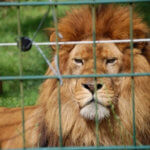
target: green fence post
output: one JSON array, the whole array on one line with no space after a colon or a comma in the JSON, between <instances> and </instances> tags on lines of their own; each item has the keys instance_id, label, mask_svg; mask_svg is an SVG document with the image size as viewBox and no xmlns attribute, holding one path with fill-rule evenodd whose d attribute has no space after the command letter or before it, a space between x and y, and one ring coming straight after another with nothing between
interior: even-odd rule
<instances>
[{"instance_id":1,"label":"green fence post","mask_svg":"<svg viewBox=\"0 0 150 150\"><path fill-rule=\"evenodd\" d=\"M136 147L136 132L135 117L135 96L134 92L135 88L134 83L134 77L131 77L131 91L132 105L132 110L133 116L132 114L133 118L133 143ZM134 60L133 51L133 7L131 2L129 6L130 8L130 37L131 41L130 44L131 54L130 52L131 58L131 73L134 73L134 62L133 58Z\"/></svg>"},{"instance_id":2,"label":"green fence post","mask_svg":"<svg viewBox=\"0 0 150 150\"><path fill-rule=\"evenodd\" d=\"M93 66L94 74L97 74L96 57L96 41L95 43L96 39L96 16L95 12L96 10L95 5L92 5L92 30L93 34L92 32L93 36L93 58L94 62ZM96 114L95 119L95 123L96 131L95 129L96 135L96 145L99 146L100 144L99 128L98 113L98 106L97 102L98 104L97 93L97 79L96 77L92 77L94 78L94 89L96 96L95 104Z\"/></svg>"},{"instance_id":3,"label":"green fence post","mask_svg":"<svg viewBox=\"0 0 150 150\"><path fill-rule=\"evenodd\" d=\"M19 73L21 77L23 74L22 59L21 43L20 36L21 38L21 26L20 11L20 6L17 6L17 13L18 27L18 36L19 40L18 38L19 42L18 41L19 45L18 43L19 49L19 63L20 61L19 66ZM23 84L23 80L20 80L20 90L21 100L22 114L22 131L23 145L24 150L25 148L25 124L24 109L24 95ZM20 0L17 1L20 2Z\"/></svg>"},{"instance_id":4,"label":"green fence post","mask_svg":"<svg viewBox=\"0 0 150 150\"><path fill-rule=\"evenodd\" d=\"M58 28L58 22L57 18L58 20L57 5L54 5L53 8L53 15L54 23L56 34L56 52L57 60L56 61L58 62L55 62L58 66L57 66L59 70L59 47L58 41L59 43L58 38L58 31L59 33ZM61 89L60 84L60 79L58 82L58 100L59 114L59 146L62 147L63 146L62 131L61 115L61 102L60 87ZM54 1L57 2L57 0Z\"/></svg>"}]
</instances>

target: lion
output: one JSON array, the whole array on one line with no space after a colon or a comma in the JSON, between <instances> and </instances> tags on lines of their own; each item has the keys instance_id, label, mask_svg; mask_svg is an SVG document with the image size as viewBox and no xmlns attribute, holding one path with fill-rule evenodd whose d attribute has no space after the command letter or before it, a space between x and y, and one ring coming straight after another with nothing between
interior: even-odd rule
<instances>
[{"instance_id":1,"label":"lion","mask_svg":"<svg viewBox=\"0 0 150 150\"><path fill-rule=\"evenodd\" d=\"M93 44L82 44L60 45L59 54L59 67L61 75L81 75L94 74L95 72L93 68L96 67L96 72L97 76L93 77L70 78L62 78L63 83L60 87L61 121L59 118L58 91L58 79L46 79L42 85L37 105L25 107L25 135L22 131L22 127L21 108L0 108L0 144L1 148L43 147L60 146L59 140L60 136L59 124L61 123L62 127L62 146L96 146L97 144L105 146L114 145L133 145L133 103L132 98L134 95L135 110L136 143L139 145L146 144L144 145L150 144L150 76L145 76L101 77L98 75L108 74L131 73L131 56L130 43L97 43L95 47L96 61L93 58ZM96 6L95 15L96 13L96 40L104 40L127 39L131 38L129 29L130 25L129 9L127 6L105 5ZM92 41L93 32L92 31L92 16L91 7L82 7L74 10L61 19L58 25L58 29L60 36L58 38L59 41ZM150 51L149 44L145 42L142 42L133 44L133 57L134 73L145 73L150 72ZM133 14L133 38L145 38L148 36L149 30L147 26L137 14ZM50 41L54 42L56 38L56 34L54 30L50 37ZM53 75L52 71L49 67L45 75ZM132 88L131 82L134 82L134 93L132 93ZM52 64L55 68L55 59L53 59ZM97 118L97 131L95 121ZM55 45L52 49L56 50ZM24 136L24 143L22 136Z\"/></svg>"}]
</instances>

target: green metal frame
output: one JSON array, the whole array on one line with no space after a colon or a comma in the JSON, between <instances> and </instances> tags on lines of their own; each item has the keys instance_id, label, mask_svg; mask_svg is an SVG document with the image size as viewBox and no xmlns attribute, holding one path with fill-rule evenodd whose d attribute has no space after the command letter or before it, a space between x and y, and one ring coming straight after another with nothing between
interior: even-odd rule
<instances>
[{"instance_id":1,"label":"green metal frame","mask_svg":"<svg viewBox=\"0 0 150 150\"><path fill-rule=\"evenodd\" d=\"M93 48L94 70L94 74L84 75L62 75L62 78L87 78L91 77L95 79L95 91L96 89L96 85L97 79L95 78L99 77L103 78L104 77L131 77L131 85L132 99L133 121L133 146L100 146L99 143L99 138L100 138L97 131L98 131L99 123L97 118L97 116L95 120L96 124L96 129L97 147L63 147L62 131L61 122L61 109L60 90L61 86L59 85L61 84L59 80L58 81L58 93L59 115L59 132L60 136L59 141L59 146L61 147L53 148L41 148L44 150L52 149L55 150L80 150L78 149L87 150L103 150L110 149L114 150L131 149L141 149L143 150L150 149L150 145L136 146L136 134L135 119L136 115L135 112L134 91L134 77L139 76L150 76L150 73L134 73L133 56L133 24L132 20L133 16L133 10L132 3L139 2L150 2L150 0L86 0L66 1L59 1L55 0L51 2L50 1L46 2L39 1L35 2L21 2L18 0L18 2L0 2L0 7L7 6L13 6L17 7L18 13L18 34L19 38L21 35L20 14L20 7L23 6L48 6L46 5L52 6L53 10L53 17L55 26L56 36L57 60L57 64L59 64L59 58L58 31L57 9L58 4L59 5L92 5L92 12L93 20L92 18L93 36ZM130 41L131 57L131 73L109 74L96 74L96 45L95 18L95 8L96 4L101 4L104 3L104 4L111 3L129 3L130 5L130 37L131 43ZM25 147L25 136L24 117L24 107L23 80L34 80L43 79L54 78L59 79L59 75L47 76L42 75L40 76L36 75L34 76L23 76L22 69L22 55L20 50L19 54L20 60L20 75L18 76L6 76L0 77L0 80L20 80L20 90L22 102L22 114L23 122L22 120L23 130L23 137L24 149ZM95 103L96 111L97 109L97 103ZM19 45L19 49L21 49L20 44ZM30 148L26 150L31 150ZM34 150L34 148L31 149Z\"/></svg>"},{"instance_id":2,"label":"green metal frame","mask_svg":"<svg viewBox=\"0 0 150 150\"><path fill-rule=\"evenodd\" d=\"M60 77L65 78L84 78L99 77L121 77L125 76L123 77L130 77L134 76L132 77L141 76L150 76L150 73L120 73L118 74L96 74L80 75L63 75ZM45 79L49 78L52 79L59 79L59 76L55 75L48 76L46 75L34 75L30 76L0 76L0 80L32 80Z\"/></svg>"},{"instance_id":3,"label":"green metal frame","mask_svg":"<svg viewBox=\"0 0 150 150\"><path fill-rule=\"evenodd\" d=\"M0 2L0 6L37 6L50 5L54 5L52 6L57 5L80 5L95 4L100 4L104 3L102 4L113 3L128 3L143 2L149 2L150 0L93 0L95 1L91 0L86 0L78 1L80 0L75 0L73 1L56 1L48 2L50 1L44 2L41 1L37 2L39 1L35 2L10 2L12 3L8 2Z\"/></svg>"},{"instance_id":4,"label":"green metal frame","mask_svg":"<svg viewBox=\"0 0 150 150\"><path fill-rule=\"evenodd\" d=\"M46 150L149 150L150 148L150 146L100 146L98 147L55 147L51 148L53 147L45 148L38 148L39 149ZM37 148L26 148L26 150L36 150L38 149ZM15 150L17 149L13 149L11 150ZM22 149L18 149L16 150L20 150Z\"/></svg>"}]
</instances>

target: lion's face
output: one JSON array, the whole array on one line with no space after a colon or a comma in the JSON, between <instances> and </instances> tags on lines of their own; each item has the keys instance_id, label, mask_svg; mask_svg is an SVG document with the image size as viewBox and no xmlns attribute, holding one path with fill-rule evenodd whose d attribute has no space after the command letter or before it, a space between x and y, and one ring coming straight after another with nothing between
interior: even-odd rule
<instances>
[{"instance_id":1,"label":"lion's face","mask_svg":"<svg viewBox=\"0 0 150 150\"><path fill-rule=\"evenodd\" d=\"M101 120L107 117L109 117L110 113L110 106L116 102L117 97L117 93L114 88L115 88L115 83L113 82L117 82L115 78L95 78L97 79L91 78L78 78L70 80L73 96L74 94L74 99L77 103L78 104L80 109L80 113L85 119L89 120L93 120L95 119L96 111L96 98L97 100L97 105L98 119ZM97 44L96 49L96 60L97 74L101 74L118 73L120 70L122 63L122 54L115 44L110 44L106 43L108 44ZM70 74L77 74L75 75L84 74L93 74L94 72L93 48L92 44L80 44L75 46L72 50L70 54L68 65L68 69Z\"/></svg>"}]
</instances>

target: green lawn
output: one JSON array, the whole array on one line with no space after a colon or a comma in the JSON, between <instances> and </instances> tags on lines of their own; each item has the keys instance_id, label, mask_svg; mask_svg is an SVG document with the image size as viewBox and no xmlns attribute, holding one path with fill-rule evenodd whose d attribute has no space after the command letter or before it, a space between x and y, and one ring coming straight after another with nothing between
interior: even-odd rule
<instances>
[{"instance_id":1,"label":"green lawn","mask_svg":"<svg viewBox=\"0 0 150 150\"><path fill-rule=\"evenodd\" d=\"M14 7L3 7L5 8L0 7L0 43L5 42L15 42L17 35L17 9ZM22 35L32 38L34 33L39 25L41 19L49 7L46 6L34 7L21 7L21 21ZM10 47L0 47L0 76L19 75L19 51L17 47L12 46ZM30 51L23 53L23 75L43 75L47 69L47 65L37 50L33 46ZM13 107L21 105L20 98L19 81L3 81L3 94L0 95L0 106ZM42 82L42 80L30 80L28 81L24 81L24 95L25 105L33 105L37 99L40 85ZM43 30L44 28L53 26L52 16L50 11L49 15L46 19L43 26L38 33L35 41L42 42L48 41L48 37L46 35ZM146 3L142 4L141 3L137 5L137 9L143 17L145 21L147 21L150 26L150 16L149 11L150 7L150 3ZM47 46L42 46L41 48L50 60L52 55L52 50ZM70 9L69 6L59 6L59 18L65 15L66 10Z\"/></svg>"}]
</instances>

